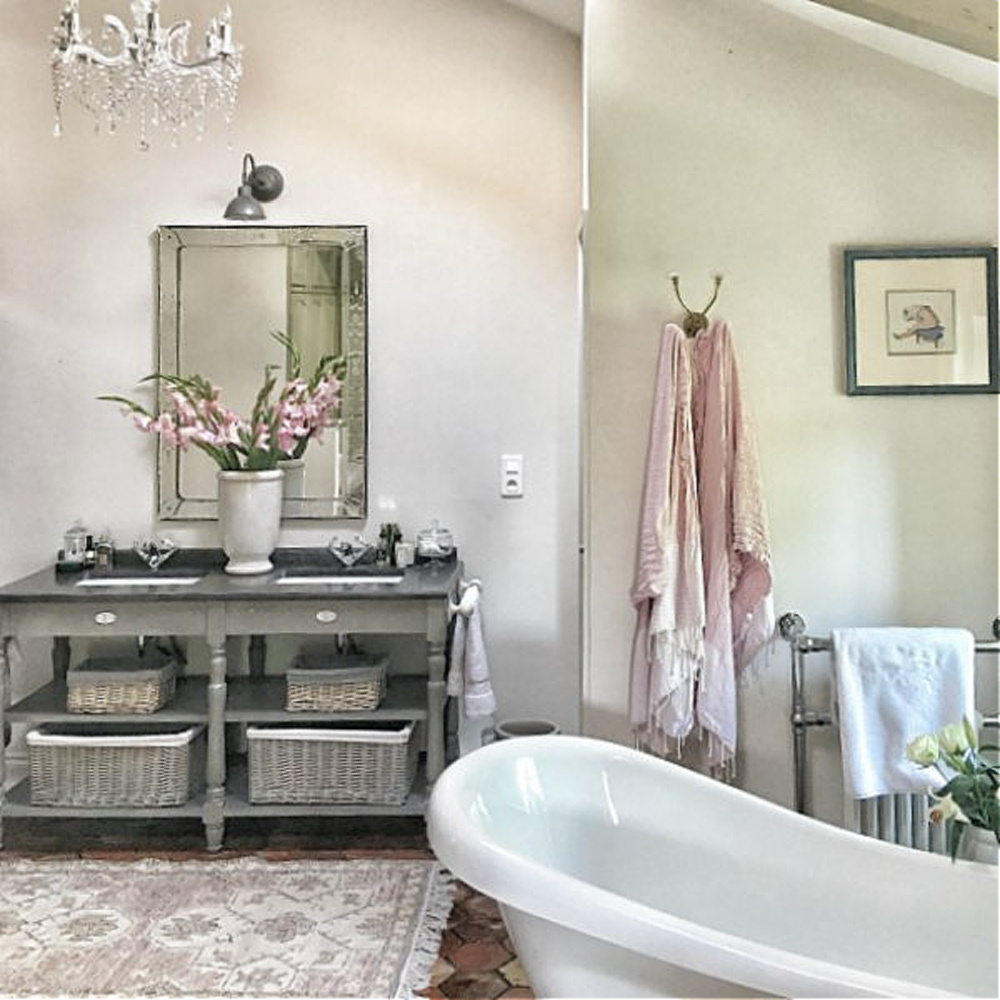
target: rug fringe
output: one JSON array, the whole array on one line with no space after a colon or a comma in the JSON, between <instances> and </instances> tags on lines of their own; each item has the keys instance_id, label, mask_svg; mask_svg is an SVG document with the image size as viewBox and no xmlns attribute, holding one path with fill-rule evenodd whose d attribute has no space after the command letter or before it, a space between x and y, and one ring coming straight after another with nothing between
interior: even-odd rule
<instances>
[{"instance_id":1,"label":"rug fringe","mask_svg":"<svg viewBox=\"0 0 1000 1000\"><path fill-rule=\"evenodd\" d=\"M428 986L433 967L438 956L442 937L454 904L455 878L440 864L435 863L427 884L427 888L411 953L403 969L394 1000L419 1000L417 991Z\"/></svg>"}]
</instances>

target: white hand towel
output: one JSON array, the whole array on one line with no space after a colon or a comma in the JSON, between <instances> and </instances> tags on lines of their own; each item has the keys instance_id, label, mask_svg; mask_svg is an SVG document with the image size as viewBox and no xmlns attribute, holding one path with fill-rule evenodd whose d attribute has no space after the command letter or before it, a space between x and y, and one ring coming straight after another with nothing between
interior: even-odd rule
<instances>
[{"instance_id":1,"label":"white hand towel","mask_svg":"<svg viewBox=\"0 0 1000 1000\"><path fill-rule=\"evenodd\" d=\"M467 718L481 718L492 715L496 708L495 696L491 686L490 673L483 636L482 617L478 601L469 616L459 612L455 617L451 646L449 669L446 688L449 696L462 698Z\"/></svg>"},{"instance_id":2,"label":"white hand towel","mask_svg":"<svg viewBox=\"0 0 1000 1000\"><path fill-rule=\"evenodd\" d=\"M859 628L832 630L837 700L846 796L861 799L884 794L927 792L944 783L935 769L920 769L906 758L906 745L918 735L935 732L946 724L961 722L963 715L973 719L975 639L971 632L960 629L932 628Z\"/></svg>"}]
</instances>

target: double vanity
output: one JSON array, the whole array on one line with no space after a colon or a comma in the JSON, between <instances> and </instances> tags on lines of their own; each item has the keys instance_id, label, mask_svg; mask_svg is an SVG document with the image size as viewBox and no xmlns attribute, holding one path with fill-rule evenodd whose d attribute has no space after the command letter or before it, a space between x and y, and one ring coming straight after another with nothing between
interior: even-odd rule
<instances>
[{"instance_id":1,"label":"double vanity","mask_svg":"<svg viewBox=\"0 0 1000 1000\"><path fill-rule=\"evenodd\" d=\"M35 726L43 723L100 726L107 723L205 725L207 737L204 790L179 806L121 808L32 805L27 779L5 793L5 752L0 751L0 817L51 816L101 817L195 816L203 819L208 849L220 849L227 817L297 815L422 815L429 787L445 766L446 644L450 610L458 599L462 567L457 561L420 564L405 569L339 568L325 550L289 549L274 553L275 571L260 576L236 577L223 572L224 556L216 550L182 550L158 571L123 564L105 572L57 573L50 567L0 589L0 732L7 732L9 722ZM416 662L390 664L386 696L375 710L308 713L309 722L415 722L423 763L411 792L402 805L346 804L256 804L249 802L245 756L239 734L247 724L271 725L289 721L282 663L267 669L268 637L293 636L309 639L370 635L418 636ZM186 637L190 654L196 641L207 645L208 674L181 674L172 702L150 715L83 715L66 711L66 676L72 657L71 640L110 637ZM14 642L51 638L53 680L13 705L9 704ZM231 664L227 646L233 637L245 637L247 664ZM303 712L290 717L303 722Z\"/></svg>"}]
</instances>

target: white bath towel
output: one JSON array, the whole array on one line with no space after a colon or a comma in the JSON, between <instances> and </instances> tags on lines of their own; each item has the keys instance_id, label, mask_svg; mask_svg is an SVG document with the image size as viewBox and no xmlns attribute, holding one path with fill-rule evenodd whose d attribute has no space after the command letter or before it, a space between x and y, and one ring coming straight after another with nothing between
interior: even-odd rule
<instances>
[{"instance_id":1,"label":"white bath towel","mask_svg":"<svg viewBox=\"0 0 1000 1000\"><path fill-rule=\"evenodd\" d=\"M446 689L449 696L462 698L465 713L468 718L483 718L494 713L496 706L484 641L480 602L477 601L468 616L460 611L455 616L451 645Z\"/></svg>"},{"instance_id":2,"label":"white bath towel","mask_svg":"<svg viewBox=\"0 0 1000 1000\"><path fill-rule=\"evenodd\" d=\"M861 799L884 794L926 792L944 784L936 770L919 768L906 759L906 745L918 735L935 732L948 723L959 723L964 715L973 718L975 640L972 633L959 628L841 628L832 631L836 680L836 694L846 796Z\"/></svg>"}]
</instances>

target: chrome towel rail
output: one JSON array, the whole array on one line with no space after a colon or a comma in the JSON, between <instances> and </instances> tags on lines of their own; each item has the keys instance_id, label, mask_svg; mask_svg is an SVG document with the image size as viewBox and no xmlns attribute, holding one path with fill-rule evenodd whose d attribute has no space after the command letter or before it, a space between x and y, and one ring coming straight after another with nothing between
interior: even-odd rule
<instances>
[{"instance_id":1,"label":"chrome towel rail","mask_svg":"<svg viewBox=\"0 0 1000 1000\"><path fill-rule=\"evenodd\" d=\"M831 712L809 710L805 698L805 655L818 652L833 652L832 638L806 635L806 624L804 618L796 612L787 612L778 619L778 632L789 643L791 654L791 672L792 706L790 721L793 729L794 797L796 811L806 813L806 774L805 769L806 735L809 728L833 725L834 719ZM992 623L993 640L976 640L975 653L1000 654L1000 615ZM1000 715L986 716L981 721L983 726L1000 729Z\"/></svg>"}]
</instances>

